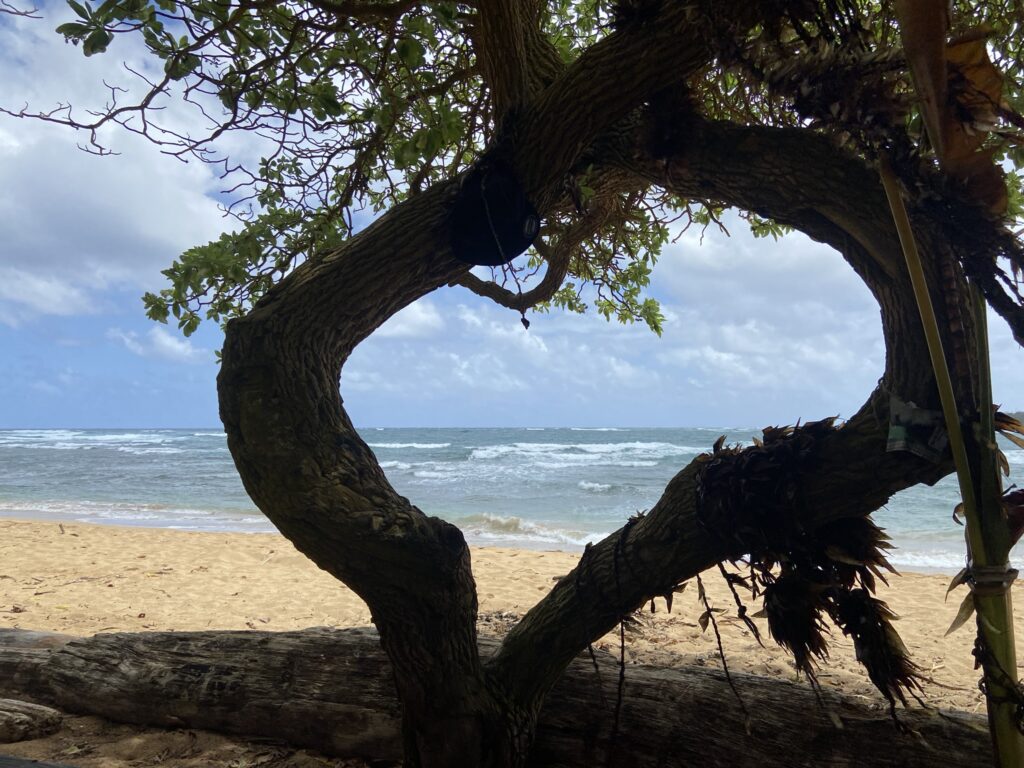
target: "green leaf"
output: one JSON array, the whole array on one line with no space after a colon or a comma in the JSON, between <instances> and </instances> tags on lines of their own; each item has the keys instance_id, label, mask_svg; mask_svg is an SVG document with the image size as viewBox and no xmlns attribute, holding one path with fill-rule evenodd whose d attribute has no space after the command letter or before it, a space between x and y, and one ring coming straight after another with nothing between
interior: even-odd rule
<instances>
[{"instance_id":1,"label":"green leaf","mask_svg":"<svg viewBox=\"0 0 1024 768\"><path fill-rule=\"evenodd\" d=\"M960 570L956 576L951 581L947 589L945 599L948 599L949 594L957 587L963 584L967 583L970 571L965 567Z\"/></svg>"},{"instance_id":2,"label":"green leaf","mask_svg":"<svg viewBox=\"0 0 1024 768\"><path fill-rule=\"evenodd\" d=\"M185 54L187 55L169 58L165 64L165 71L172 80L180 80L195 71L201 65L201 60L196 56L192 54Z\"/></svg>"},{"instance_id":3,"label":"green leaf","mask_svg":"<svg viewBox=\"0 0 1024 768\"><path fill-rule=\"evenodd\" d=\"M90 27L87 25L75 22L71 22L60 25L56 29L56 33L63 35L69 39L73 38L77 40L83 36L89 31Z\"/></svg>"},{"instance_id":4,"label":"green leaf","mask_svg":"<svg viewBox=\"0 0 1024 768\"><path fill-rule=\"evenodd\" d=\"M200 318L195 312L188 312L179 322L179 327L182 331L184 336L188 337L192 335L198 327L200 323Z\"/></svg>"},{"instance_id":5,"label":"green leaf","mask_svg":"<svg viewBox=\"0 0 1024 768\"><path fill-rule=\"evenodd\" d=\"M405 65L411 70L417 69L424 62L425 51L422 45L418 40L410 38L401 38L397 44L397 53Z\"/></svg>"},{"instance_id":6,"label":"green leaf","mask_svg":"<svg viewBox=\"0 0 1024 768\"><path fill-rule=\"evenodd\" d=\"M91 13L81 4L73 0L68 0L68 4L80 18L87 20L91 18Z\"/></svg>"},{"instance_id":7,"label":"green leaf","mask_svg":"<svg viewBox=\"0 0 1024 768\"><path fill-rule=\"evenodd\" d=\"M954 632L966 623L969 618L973 615L975 608L973 597L973 593L969 592L965 597L960 606L956 616L944 635L947 636Z\"/></svg>"},{"instance_id":8,"label":"green leaf","mask_svg":"<svg viewBox=\"0 0 1024 768\"><path fill-rule=\"evenodd\" d=\"M98 29L87 36L83 42L83 53L87 56L91 56L97 53L104 53L114 36L103 29Z\"/></svg>"},{"instance_id":9,"label":"green leaf","mask_svg":"<svg viewBox=\"0 0 1024 768\"><path fill-rule=\"evenodd\" d=\"M161 297L148 291L143 297L143 301L146 311L146 315L152 320L159 322L166 323L168 319L169 311L166 301Z\"/></svg>"}]
</instances>

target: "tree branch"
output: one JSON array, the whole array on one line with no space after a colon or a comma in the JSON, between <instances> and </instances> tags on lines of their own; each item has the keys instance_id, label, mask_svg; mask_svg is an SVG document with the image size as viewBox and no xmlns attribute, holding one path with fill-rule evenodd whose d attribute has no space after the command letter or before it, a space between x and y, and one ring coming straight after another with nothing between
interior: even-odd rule
<instances>
[{"instance_id":1,"label":"tree branch","mask_svg":"<svg viewBox=\"0 0 1024 768\"><path fill-rule=\"evenodd\" d=\"M908 453L886 452L889 393L928 407L936 401L934 381L920 372L931 370L908 280L898 268L899 247L876 175L863 164L835 149L826 139L800 130L759 129L697 122L684 143L686 148L667 161L649 155L642 144L618 159L642 179L658 183L684 197L699 196L739 206L793 226L840 251L880 301L887 352L886 370L878 388L851 421L818 443L812 462L816 471L804 477L801 492L807 514L802 522L807 531L836 518L870 514L898 490L920 482L934 482L952 469L948 460L934 466ZM562 668L591 641L611 630L621 617L729 555L723 539L705 527L697 513L698 475L703 462L698 459L675 476L656 505L645 515L587 550L579 565L514 627L487 668L523 701L543 696ZM941 233L924 231L921 237L935 249L943 248Z\"/></svg>"},{"instance_id":2,"label":"tree branch","mask_svg":"<svg viewBox=\"0 0 1024 768\"><path fill-rule=\"evenodd\" d=\"M579 251L580 245L606 223L610 210L610 201L592 200L588 212L559 237L553 246L538 240L534 246L547 263L547 270L542 280L533 288L525 292L515 293L492 281L482 279L469 272L459 276L449 285L459 285L502 306L522 313L538 304L551 300L563 283L574 257Z\"/></svg>"},{"instance_id":3,"label":"tree branch","mask_svg":"<svg viewBox=\"0 0 1024 768\"><path fill-rule=\"evenodd\" d=\"M42 18L38 12L38 8L34 7L28 8L20 8L5 0L0 0L0 14L4 14L19 17L38 19Z\"/></svg>"},{"instance_id":4,"label":"tree branch","mask_svg":"<svg viewBox=\"0 0 1024 768\"><path fill-rule=\"evenodd\" d=\"M368 446L359 436L344 410L338 387L341 366L358 343L401 308L468 271L450 256L448 211L457 183L446 181L408 198L332 253L299 266L268 293L247 316L228 323L218 384L221 411L230 449L249 495L274 524L317 564L346 583L370 605L384 647L393 663L410 730L437 745L463 745L497 737L480 734L487 712L498 713L496 727L515 729L507 744L529 736L542 694L571 657L570 648L584 647L611 614L590 615L583 605L533 621L498 659L499 676L485 679L476 647L476 596L465 539L455 526L427 516L392 488ZM618 30L588 50L524 111L510 157L542 215L565 199L564 176L597 137L640 106L649 94L698 70L711 56L700 14L692 6L665 2L655 25ZM523 640L553 633L567 616L575 634L554 644L550 660L533 659ZM691 530L672 537L669 551L696 556L686 547L701 535ZM535 686L515 679L537 675ZM415 712L430 722L416 723ZM441 730L427 734L419 726Z\"/></svg>"},{"instance_id":5,"label":"tree branch","mask_svg":"<svg viewBox=\"0 0 1024 768\"><path fill-rule=\"evenodd\" d=\"M422 0L399 0L390 3L366 2L361 2L350 0L305 0L312 6L344 18L352 18L364 21L394 21L410 11L422 5Z\"/></svg>"},{"instance_id":6,"label":"tree branch","mask_svg":"<svg viewBox=\"0 0 1024 768\"><path fill-rule=\"evenodd\" d=\"M564 66L555 48L540 28L540 14L543 4L537 0L480 0L478 4L478 24L472 35L474 46L485 81L490 91L496 123L500 125L505 115L521 110L563 70Z\"/></svg>"},{"instance_id":7,"label":"tree branch","mask_svg":"<svg viewBox=\"0 0 1024 768\"><path fill-rule=\"evenodd\" d=\"M395 492L345 415L336 387L341 365L356 345L393 314L426 293L459 277L467 268L449 255L447 209L456 183L439 184L397 206L333 253L314 263L306 262L275 286L247 316L228 324L220 382L221 412L232 451L249 492L261 509L287 534L308 542L307 554L355 589L373 608L397 602L415 605L423 601L405 594L406 585L423 581L440 589L465 555L461 535L452 527L424 515ZM626 88L632 74L620 62L632 56L645 62L640 70L654 88L663 80L674 80L701 65L708 50L699 29L688 21L692 14L673 2L650 40L646 29L612 33L580 58L523 116L536 140L516 170L532 180L540 199L558 201L564 194L561 172L550 170L574 162L582 150L619 116L637 108L647 88ZM400 557L399 552L419 563L395 568L381 566ZM381 621L405 624L401 610L388 620L380 610ZM307 534L311 528L324 531L314 542ZM595 76L609 75L608 82L594 84ZM267 421L268 408L279 415ZM302 459L310 451L315 459Z\"/></svg>"},{"instance_id":8,"label":"tree branch","mask_svg":"<svg viewBox=\"0 0 1024 768\"><path fill-rule=\"evenodd\" d=\"M562 196L561 182L582 154L605 129L617 124L655 92L695 74L714 54L713 45L726 29L737 35L756 20L756 7L735 2L716 5L713 16L694 4L678 2L661 3L648 23L620 28L589 48L539 95L517 129L514 150L516 169L520 170L527 195L538 209L545 212ZM536 162L541 155L545 162Z\"/></svg>"}]
</instances>

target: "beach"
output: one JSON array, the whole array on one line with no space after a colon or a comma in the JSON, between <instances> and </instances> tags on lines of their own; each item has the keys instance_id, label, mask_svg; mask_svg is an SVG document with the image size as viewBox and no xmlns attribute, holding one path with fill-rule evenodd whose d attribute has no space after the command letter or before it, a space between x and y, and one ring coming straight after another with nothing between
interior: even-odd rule
<instances>
[{"instance_id":1,"label":"beach","mask_svg":"<svg viewBox=\"0 0 1024 768\"><path fill-rule=\"evenodd\" d=\"M367 605L332 577L320 570L278 534L200 532L0 519L0 626L86 635L102 632L221 629L293 630L316 626L342 627L370 625ZM944 637L965 592L961 588L944 601L949 575L905 573L878 593L901 617L896 626L926 679L922 699L930 706L978 712L985 710L971 653L974 623ZM94 718L73 717L63 731L45 739L3 746L0 753L35 758L72 760L77 765L118 767L159 765L180 768L203 765L258 765L255 756L280 748L212 735L112 725ZM481 633L501 634L579 560L577 553L486 547L472 549L473 567L478 587ZM670 613L661 600L637 613L636 623L626 634L626 663L720 666L713 631L701 632L696 588L692 585L677 597ZM722 577L714 570L703 579L717 616L728 665L733 670L792 679L796 675L788 655L768 638L764 620L756 619L766 640L763 649L739 620ZM831 639L831 660L820 669L819 681L878 708L886 706L855 660L851 643L836 630ZM275 765L358 765L291 751ZM595 644L618 654L618 632ZM1018 612L1016 631L1020 637L1024 627Z\"/></svg>"}]
</instances>

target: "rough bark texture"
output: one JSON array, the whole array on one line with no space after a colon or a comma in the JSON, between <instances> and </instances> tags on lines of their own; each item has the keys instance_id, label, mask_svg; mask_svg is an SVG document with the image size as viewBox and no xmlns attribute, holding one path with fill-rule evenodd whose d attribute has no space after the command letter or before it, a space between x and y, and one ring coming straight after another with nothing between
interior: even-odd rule
<instances>
[{"instance_id":1,"label":"rough bark texture","mask_svg":"<svg viewBox=\"0 0 1024 768\"><path fill-rule=\"evenodd\" d=\"M841 517L866 514L880 507L897 491L919 482L934 482L952 469L949 460L935 465L905 453L886 453L889 394L935 409L937 401L930 363L898 242L876 174L822 139L793 130L751 129L728 125L695 124L679 156L667 159L651 158L641 141L634 140L615 162L684 195L700 195L758 211L795 227L841 252L879 301L887 350L886 368L878 387L851 421L819 444L814 473L806 477L802 490L807 513L803 523L808 529ZM560 668L593 638L612 630L619 616L726 557L722 539L700 523L695 505L699 465L695 463L682 470L668 485L662 498L640 521L590 548L575 572L561 582L514 628L489 666L520 697L538 696ZM922 241L939 253L943 247L932 230L921 229Z\"/></svg>"},{"instance_id":2,"label":"rough bark texture","mask_svg":"<svg viewBox=\"0 0 1024 768\"><path fill-rule=\"evenodd\" d=\"M0 694L45 690L46 686L41 677L42 666L50 657L52 651L62 647L75 637L58 633L43 632L15 629L0 629Z\"/></svg>"},{"instance_id":3,"label":"rough bark texture","mask_svg":"<svg viewBox=\"0 0 1024 768\"><path fill-rule=\"evenodd\" d=\"M875 767L977 766L991 758L983 717L918 709L899 713L914 735L897 731L884 709L871 710L831 692L823 692L824 709L807 685L747 675L733 676L752 718L748 734L743 714L721 673L704 669L658 669L634 665L627 667L620 723L613 729L619 671L614 660L602 653L596 670L588 658L575 659L551 692L540 715L530 766L588 767L597 765L643 767L757 765L763 768L869 765ZM39 686L30 691L69 710L140 724L200 728L274 738L337 755L400 759L400 710L391 681L390 666L371 628L274 633L264 632L123 633L74 640L40 660ZM496 642L484 639L480 648L486 656ZM0 660L8 653L0 644Z\"/></svg>"},{"instance_id":4,"label":"rough bark texture","mask_svg":"<svg viewBox=\"0 0 1024 768\"><path fill-rule=\"evenodd\" d=\"M532 610L485 665L477 652L475 588L461 531L424 513L396 493L345 413L337 387L342 365L358 343L404 306L465 274L466 267L450 258L447 210L456 184L448 181L407 199L324 259L300 266L227 330L219 386L221 415L241 478L257 505L297 547L367 600L391 663L404 713L406 756L411 766L520 766L543 698L576 654L651 596L661 594L729 554L724 537L700 524L695 504L699 464L682 469L647 516L589 549L578 568ZM584 161L599 174L743 207L792 225L841 252L879 301L888 356L879 386L849 423L820 442L802 491L808 529L837 517L870 514L898 490L948 474L949 463L930 464L911 455L885 453L889 395L934 408L934 387L917 314L878 179L867 165L803 130L769 130L694 121L672 157L652 157L636 118L646 99L708 63L712 39L749 22L749 4L719 4L713 9L663 2L650 24L614 31L558 73L524 65L505 69L483 58L499 107L516 113L498 145L543 216L565 208L565 175ZM533 38L528 29L536 5L496 0L481 4L480 45L526 55ZM951 255L934 223L919 217L921 246L937 256Z\"/></svg>"},{"instance_id":5,"label":"rough bark texture","mask_svg":"<svg viewBox=\"0 0 1024 768\"><path fill-rule=\"evenodd\" d=\"M541 697L511 695L506 683L484 670L477 652L475 629L476 597L465 540L455 527L425 515L396 493L344 412L337 385L341 366L356 345L395 312L467 271L449 255L447 209L455 184L438 184L398 206L325 259L303 265L267 294L248 316L232 322L227 329L219 385L221 413L231 449L247 491L261 509L298 548L357 592L370 605L384 647L394 665L396 682L405 713L407 756L411 764L453 766L522 764ZM693 23L691 7L667 3L657 23L642 35L615 32L593 46L537 96L516 120L514 144L504 150L516 167L531 199L542 211L563 197L563 178L595 136L651 93L699 68L710 56L703 27ZM509 3L494 2L490 12L513 12ZM571 120L564 120L566 104L578 104ZM530 90L513 84L510 99ZM622 68L624 58L635 66Z\"/></svg>"},{"instance_id":6,"label":"rough bark texture","mask_svg":"<svg viewBox=\"0 0 1024 768\"><path fill-rule=\"evenodd\" d=\"M51 734L60 729L63 717L60 712L49 707L10 698L0 698L0 744L40 738Z\"/></svg>"}]
</instances>

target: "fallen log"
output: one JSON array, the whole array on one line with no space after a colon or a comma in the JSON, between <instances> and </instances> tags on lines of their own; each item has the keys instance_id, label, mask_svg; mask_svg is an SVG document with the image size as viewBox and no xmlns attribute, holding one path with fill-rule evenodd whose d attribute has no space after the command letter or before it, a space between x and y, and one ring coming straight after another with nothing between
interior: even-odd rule
<instances>
[{"instance_id":1,"label":"fallen log","mask_svg":"<svg viewBox=\"0 0 1024 768\"><path fill-rule=\"evenodd\" d=\"M49 735L60 729L63 718L61 713L49 707L14 699L0 698L0 744L5 744L34 739Z\"/></svg>"},{"instance_id":2,"label":"fallen log","mask_svg":"<svg viewBox=\"0 0 1024 768\"><path fill-rule=\"evenodd\" d=\"M4 628L0 628L0 695L5 691L11 693L26 692L45 688L45 682L41 678L42 664L48 660L51 651L64 645L71 640L78 639L70 635L48 632Z\"/></svg>"},{"instance_id":3,"label":"fallen log","mask_svg":"<svg viewBox=\"0 0 1024 768\"><path fill-rule=\"evenodd\" d=\"M70 711L136 724L196 728L276 739L334 755L400 759L400 714L387 661L371 628L338 630L314 629L297 632L203 632L117 633L59 642L27 660L24 649L5 642L12 632L0 632L0 669L9 668L11 655L16 656L23 693ZM626 666L619 723L615 724L619 669L611 657L600 655L595 666L590 659L576 659L549 695L541 715L531 765L571 768L596 765L641 767L756 765L760 768L869 765L879 768L922 768L935 765L970 768L992 760L985 720L978 716L914 708L899 714L908 733L899 732L883 707L874 710L826 689L820 703L807 685L749 675L732 675L750 717L749 721L720 671L702 669ZM0 681L0 690L12 687L11 678ZM486 653L495 642L482 641Z\"/></svg>"}]
</instances>

